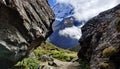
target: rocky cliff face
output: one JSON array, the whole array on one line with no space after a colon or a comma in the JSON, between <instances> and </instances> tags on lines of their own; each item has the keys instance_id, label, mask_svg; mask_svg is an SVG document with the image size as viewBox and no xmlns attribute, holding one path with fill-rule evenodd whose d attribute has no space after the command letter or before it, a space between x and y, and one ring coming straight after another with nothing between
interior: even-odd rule
<instances>
[{"instance_id":1,"label":"rocky cliff face","mask_svg":"<svg viewBox=\"0 0 120 69\"><path fill-rule=\"evenodd\" d=\"M78 54L79 58L86 60L90 63L90 68L93 69L119 69L120 67L119 68L120 62L120 5L118 5L118 6L114 8L104 12L93 18L86 23L85 26L82 27L82 30L83 34L81 40L80 38L81 49Z\"/></svg>"},{"instance_id":2,"label":"rocky cliff face","mask_svg":"<svg viewBox=\"0 0 120 69\"><path fill-rule=\"evenodd\" d=\"M14 64L18 61L22 59L25 56L29 54L29 52L37 46L41 44L41 42L45 40L50 34L52 31L51 27L51 23L52 23L54 19L54 15L47 2L47 0L0 0L0 69L6 69L10 66Z\"/></svg>"}]
</instances>

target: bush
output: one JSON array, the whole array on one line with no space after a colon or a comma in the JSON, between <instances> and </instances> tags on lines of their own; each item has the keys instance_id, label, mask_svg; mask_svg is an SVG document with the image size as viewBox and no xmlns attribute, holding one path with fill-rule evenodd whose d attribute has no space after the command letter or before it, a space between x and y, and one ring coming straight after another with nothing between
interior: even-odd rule
<instances>
[{"instance_id":1,"label":"bush","mask_svg":"<svg viewBox=\"0 0 120 69\"><path fill-rule=\"evenodd\" d=\"M99 65L100 69L109 69L110 64L109 66L109 64L105 62L101 62Z\"/></svg>"},{"instance_id":2,"label":"bush","mask_svg":"<svg viewBox=\"0 0 120 69\"><path fill-rule=\"evenodd\" d=\"M105 48L102 53L103 57L108 57L112 55L117 51L116 48L110 47L106 48Z\"/></svg>"},{"instance_id":3,"label":"bush","mask_svg":"<svg viewBox=\"0 0 120 69\"><path fill-rule=\"evenodd\" d=\"M51 53L54 58L59 59L63 61L70 61L72 59L71 56L66 55L64 52L58 51L52 51Z\"/></svg>"},{"instance_id":4,"label":"bush","mask_svg":"<svg viewBox=\"0 0 120 69\"><path fill-rule=\"evenodd\" d=\"M47 50L40 50L36 49L35 51L34 49L35 56L38 57L43 56L41 55L47 54L51 51Z\"/></svg>"},{"instance_id":5,"label":"bush","mask_svg":"<svg viewBox=\"0 0 120 69\"><path fill-rule=\"evenodd\" d=\"M39 63L37 59L33 58L26 58L22 61L17 63L16 66L20 67L18 68L21 69L38 69L39 65Z\"/></svg>"}]
</instances>

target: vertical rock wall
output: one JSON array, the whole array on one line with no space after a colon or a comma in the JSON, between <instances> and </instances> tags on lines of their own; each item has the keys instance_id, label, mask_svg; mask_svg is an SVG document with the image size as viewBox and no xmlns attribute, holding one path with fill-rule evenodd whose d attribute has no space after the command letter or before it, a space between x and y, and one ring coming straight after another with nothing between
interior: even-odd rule
<instances>
[{"instance_id":1,"label":"vertical rock wall","mask_svg":"<svg viewBox=\"0 0 120 69\"><path fill-rule=\"evenodd\" d=\"M79 58L82 59L87 60L88 63L89 61L90 67L92 69L118 69L120 68L119 64L120 66L120 5L119 5L114 8L106 11L93 18L86 23L84 27L82 27L82 30L83 34L81 40L80 38L81 49L78 54Z\"/></svg>"},{"instance_id":2,"label":"vertical rock wall","mask_svg":"<svg viewBox=\"0 0 120 69\"><path fill-rule=\"evenodd\" d=\"M37 46L49 36L52 32L52 30L51 25L54 19L54 15L52 11L47 2L47 0L0 0L0 69L6 69L13 65L14 64L28 54L29 54L29 52Z\"/></svg>"}]
</instances>

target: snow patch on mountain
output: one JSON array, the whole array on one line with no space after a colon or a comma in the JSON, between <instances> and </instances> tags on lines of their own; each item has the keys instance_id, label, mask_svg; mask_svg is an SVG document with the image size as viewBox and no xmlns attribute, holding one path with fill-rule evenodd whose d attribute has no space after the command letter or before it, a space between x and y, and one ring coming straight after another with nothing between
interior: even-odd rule
<instances>
[{"instance_id":1,"label":"snow patch on mountain","mask_svg":"<svg viewBox=\"0 0 120 69\"><path fill-rule=\"evenodd\" d=\"M56 5L52 8L55 14L55 17L61 19L63 19L67 16L73 15L74 13L74 7L72 5L63 3L56 3L58 4L54 4Z\"/></svg>"}]
</instances>

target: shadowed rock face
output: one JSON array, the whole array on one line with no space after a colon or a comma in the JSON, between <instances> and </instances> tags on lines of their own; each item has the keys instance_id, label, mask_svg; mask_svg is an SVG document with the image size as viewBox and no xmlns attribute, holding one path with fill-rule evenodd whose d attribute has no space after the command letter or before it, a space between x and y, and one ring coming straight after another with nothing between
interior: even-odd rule
<instances>
[{"instance_id":1,"label":"shadowed rock face","mask_svg":"<svg viewBox=\"0 0 120 69\"><path fill-rule=\"evenodd\" d=\"M93 69L118 69L120 64L120 5L118 5L118 6L114 8L104 12L93 18L86 23L85 26L82 27L82 32L83 34L81 40L80 38L81 49L78 54L79 58L87 60L90 64L90 68Z\"/></svg>"},{"instance_id":2,"label":"shadowed rock face","mask_svg":"<svg viewBox=\"0 0 120 69\"><path fill-rule=\"evenodd\" d=\"M0 69L6 69L14 64L30 53L30 51L34 49L37 46L41 44L41 42L45 40L52 32L51 25L54 19L54 15L47 2L47 0L0 0Z\"/></svg>"}]
</instances>

